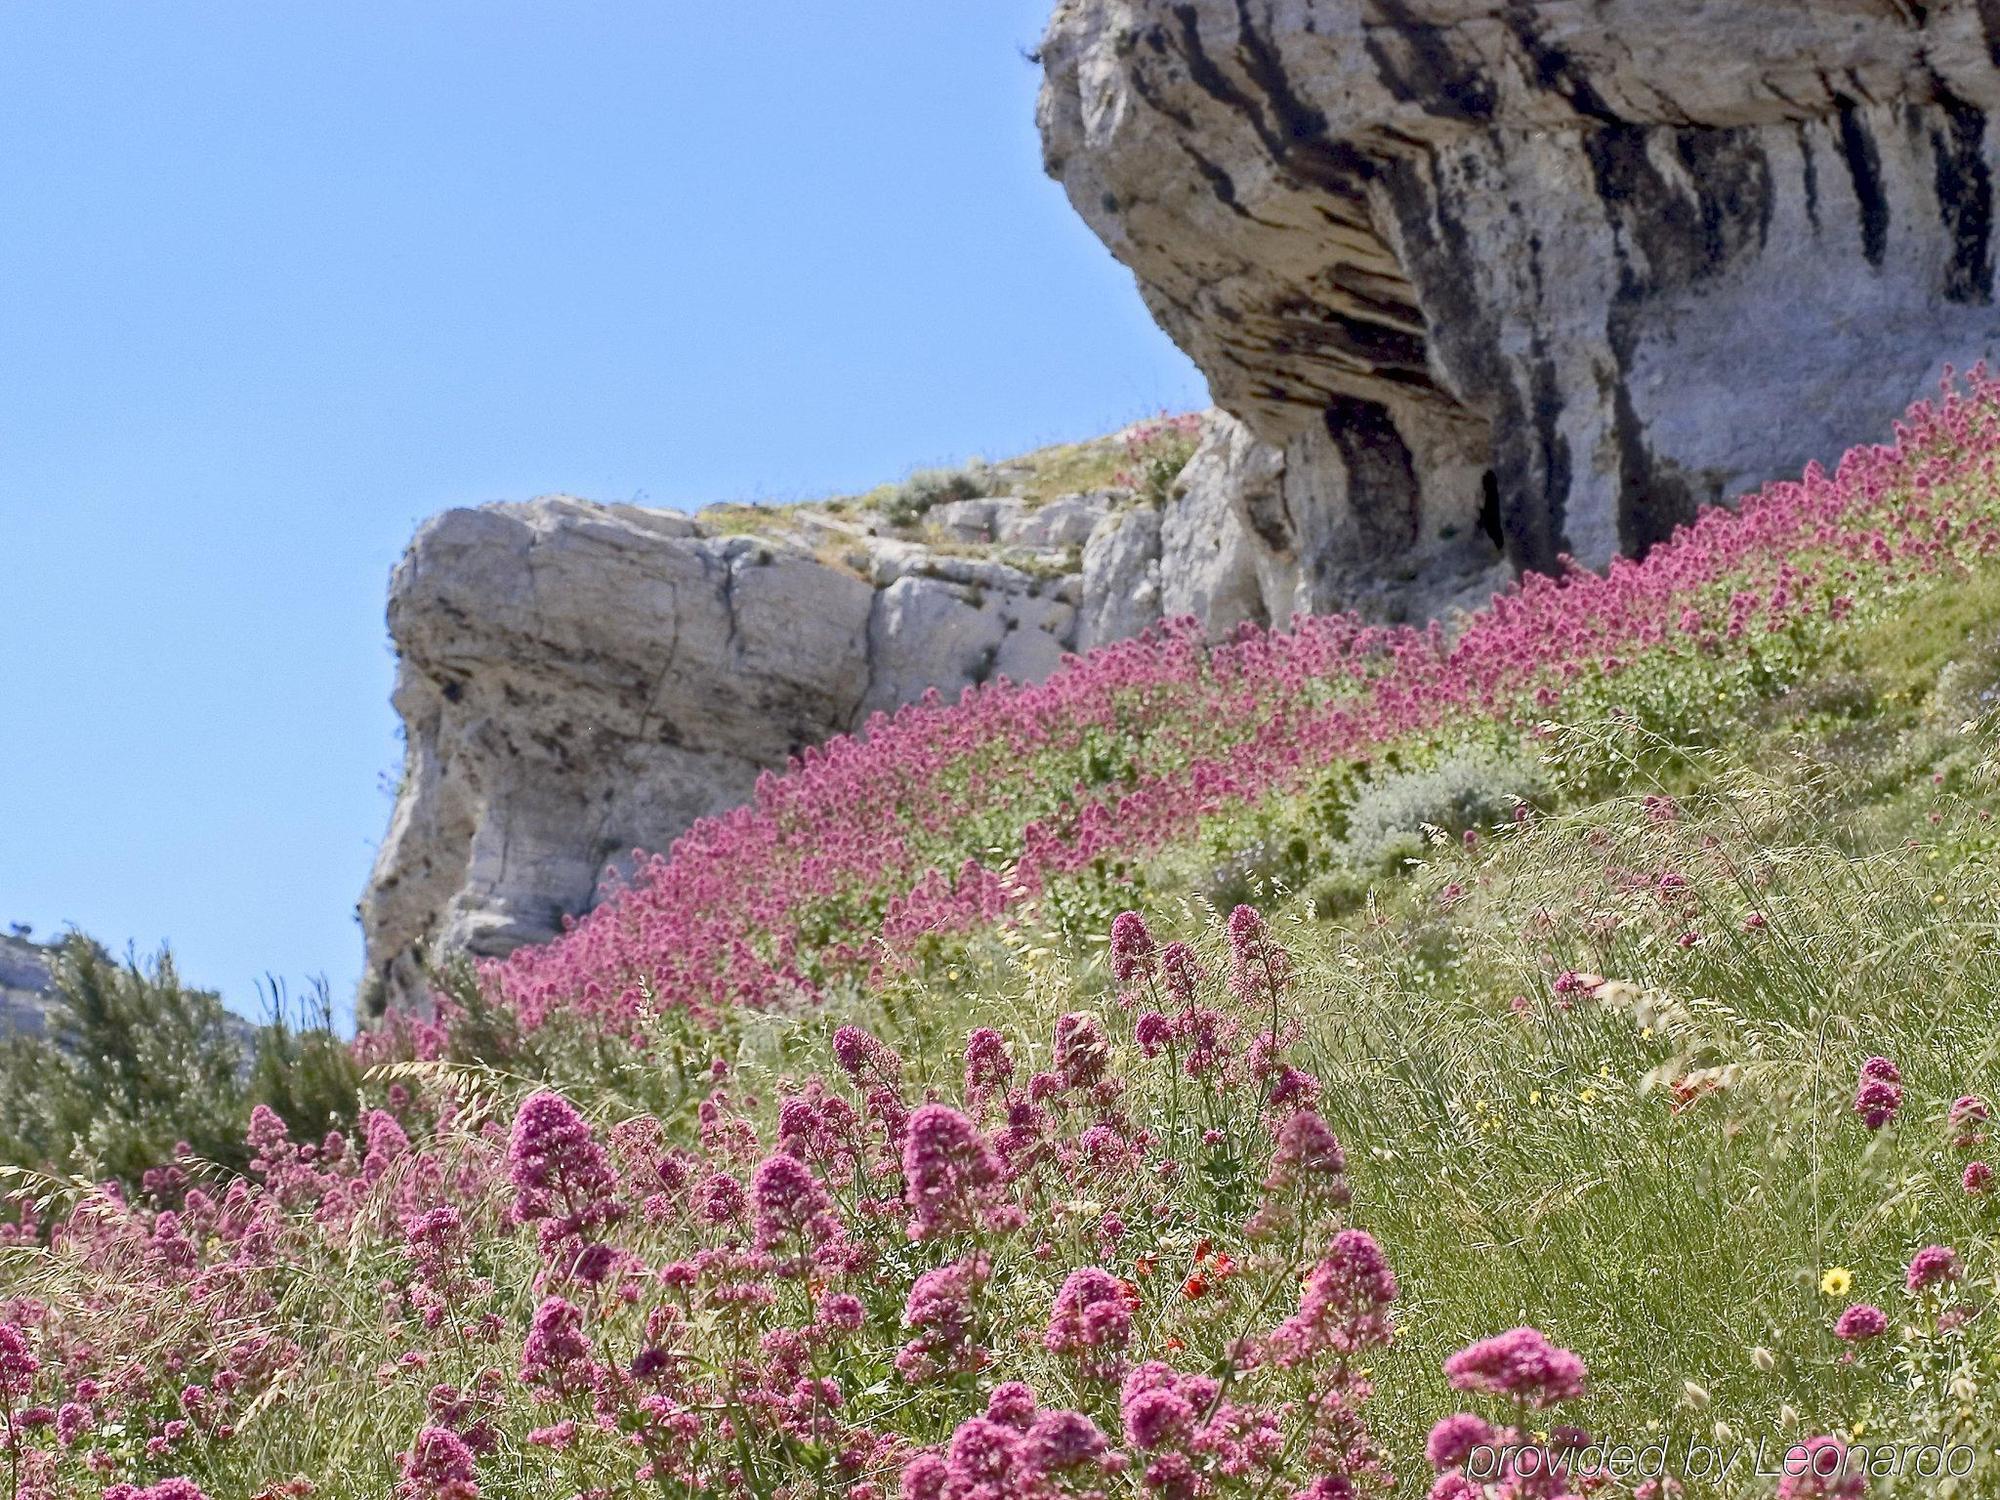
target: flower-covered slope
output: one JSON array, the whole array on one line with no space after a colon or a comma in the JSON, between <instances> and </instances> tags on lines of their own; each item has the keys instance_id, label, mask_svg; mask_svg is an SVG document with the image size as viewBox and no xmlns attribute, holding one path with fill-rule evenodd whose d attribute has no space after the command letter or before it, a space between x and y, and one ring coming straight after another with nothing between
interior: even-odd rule
<instances>
[{"instance_id":1,"label":"flower-covered slope","mask_svg":"<svg viewBox=\"0 0 2000 1500\"><path fill-rule=\"evenodd\" d=\"M694 1010L798 1004L877 961L883 945L987 920L1050 883L1142 856L1193 834L1205 821L1289 790L1332 763L1373 757L1471 719L1523 724L1562 713L1639 660L1656 672L1672 660L1734 658L1741 671L1773 670L1848 614L1858 596L1989 559L2000 536L2000 511L1991 482L2000 445L2000 384L1980 374L1909 413L1892 445L1855 448L1830 475L1817 469L1705 516L1639 561L1619 561L1604 575L1532 576L1454 631L1370 628L1344 617L1310 618L1288 633L1245 632L1211 650L1186 623L1078 659L1038 686L983 685L951 704L925 700L804 755L787 774L763 777L752 804L694 827L668 853L644 862L630 887L548 946L521 950L494 969L492 982L531 1027L555 1011L584 1009L615 1028L660 1005Z\"/></svg>"}]
</instances>

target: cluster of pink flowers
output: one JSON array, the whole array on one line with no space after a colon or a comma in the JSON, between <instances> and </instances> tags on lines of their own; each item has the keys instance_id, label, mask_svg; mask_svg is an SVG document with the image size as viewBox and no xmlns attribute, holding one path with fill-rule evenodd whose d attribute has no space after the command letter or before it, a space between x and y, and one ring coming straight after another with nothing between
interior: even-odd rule
<instances>
[{"instance_id":1,"label":"cluster of pink flowers","mask_svg":"<svg viewBox=\"0 0 2000 1500\"><path fill-rule=\"evenodd\" d=\"M1508 1418L1495 1423L1472 1412L1456 1412L1434 1424L1426 1444L1426 1457L1437 1472L1428 1500L1569 1500L1575 1491L1599 1485L1602 1476L1585 1476L1572 1483L1573 1456L1590 1445L1590 1436L1580 1428L1565 1425L1530 1433L1527 1417L1583 1396L1589 1372L1583 1360L1571 1351L1552 1344L1538 1329L1525 1326L1469 1345L1444 1361L1446 1375L1454 1389L1500 1398L1510 1406Z\"/></svg>"},{"instance_id":2,"label":"cluster of pink flowers","mask_svg":"<svg viewBox=\"0 0 2000 1500\"><path fill-rule=\"evenodd\" d=\"M1988 1125L1992 1114L1991 1104L1981 1095L1964 1095L1955 1100L1948 1112L1948 1126L1952 1134L1952 1144L1955 1150L1970 1155L1983 1149L1989 1141ZM1975 1157L1966 1162L1961 1174L1961 1186L1968 1195L1979 1196L1991 1191L1994 1175L1993 1167L1983 1159Z\"/></svg>"},{"instance_id":3,"label":"cluster of pink flowers","mask_svg":"<svg viewBox=\"0 0 2000 1500\"><path fill-rule=\"evenodd\" d=\"M665 855L641 859L629 886L548 947L523 949L491 971L493 985L529 1029L558 1012L585 1010L613 1029L632 1030L660 1003L705 1016L735 1005L779 1007L813 1001L836 976L866 972L929 933L986 923L1050 886L1182 840L1208 820L1291 788L1329 763L1366 757L1475 717L1529 726L1591 682L1677 658L1756 653L1767 638L1792 643L1837 627L1862 591L1978 561L2000 549L2000 525L1983 478L2000 460L2000 384L1979 371L1939 401L1913 407L1890 446L1855 448L1831 475L1819 470L1703 516L1638 562L1526 578L1457 631L1376 628L1351 617L1315 617L1211 647L1191 621L1176 621L1068 664L1038 686L987 683L950 704L931 696L802 755L786 774L763 777L751 805L696 824ZM1150 952L1131 935L1114 941L1113 961L1129 983L1147 970ZM1130 748L1118 775L1092 769L1106 739Z\"/></svg>"},{"instance_id":4,"label":"cluster of pink flowers","mask_svg":"<svg viewBox=\"0 0 2000 1500\"><path fill-rule=\"evenodd\" d=\"M363 1116L358 1139L297 1144L268 1110L253 1119L254 1171L213 1196L178 1166L160 1169L136 1204L106 1189L51 1227L57 1255L81 1257L110 1280L81 1301L0 1302L0 1427L25 1500L97 1493L125 1500L199 1500L193 1477L230 1473L241 1412L314 1370L325 1320L390 1351L373 1380L416 1413L375 1482L396 1500L471 1500L587 1470L643 1488L745 1497L809 1454L812 1486L864 1500L1076 1495L1116 1479L1158 1499L1276 1495L1341 1500L1384 1482L1387 1463L1368 1431L1365 1356L1390 1341L1398 1283L1380 1244L1348 1223L1347 1152L1309 1102L1320 1081L1287 1060L1296 1027L1263 1024L1290 964L1274 933L1245 908L1231 917L1231 977L1178 944L1158 949L1134 912L1117 924L1129 985L1194 1017L1189 1055L1169 1063L1134 1041L1144 1024L1069 1012L1038 1039L978 1027L965 1039L961 1096L913 1085L896 1049L859 1026L835 1030L825 1071L782 1078L769 1108L754 1107L718 1065L690 1110L699 1153L651 1115L603 1126L552 1089L528 1093L504 1127L466 1105L446 1071ZM381 1268L373 1300L296 1304L298 1286L334 1286L354 1262ZM1135 1069L1154 1073L1147 1097L1180 1101L1164 1121L1131 1106ZM163 1361L156 1308L168 1300L181 1320ZM1047 1057L1043 1071L1016 1069L1017 1049ZM108 1430L138 1433L141 1446L104 1444ZM274 1500L293 1482L259 1480Z\"/></svg>"},{"instance_id":5,"label":"cluster of pink flowers","mask_svg":"<svg viewBox=\"0 0 2000 1500\"><path fill-rule=\"evenodd\" d=\"M1570 1351L1552 1345L1538 1329L1524 1326L1466 1347L1445 1360L1445 1373L1454 1388L1502 1397L1537 1411L1582 1396L1588 1371L1583 1361Z\"/></svg>"},{"instance_id":6,"label":"cluster of pink flowers","mask_svg":"<svg viewBox=\"0 0 2000 1500\"><path fill-rule=\"evenodd\" d=\"M1903 1095L1901 1075L1895 1064L1885 1057L1876 1056L1868 1059L1861 1067L1853 1107L1869 1130L1879 1130L1893 1119L1902 1106Z\"/></svg>"},{"instance_id":7,"label":"cluster of pink flowers","mask_svg":"<svg viewBox=\"0 0 2000 1500\"><path fill-rule=\"evenodd\" d=\"M322 1323L361 1317L386 1353L373 1377L411 1420L381 1452L378 1489L402 1500L468 1500L595 1471L664 1492L748 1496L782 1477L854 1500L1028 1500L1121 1488L1160 1500L1237 1496L1348 1500L1389 1478L1366 1418L1369 1354L1390 1341L1401 1290L1387 1250L1346 1216L1355 1192L1319 1077L1303 1065L1290 954L1261 913L1240 905L1211 949L1158 940L1137 911L1110 924L1108 1001L1028 1036L982 1025L941 1072L854 1024L833 1031L824 1070L779 1076L767 1102L742 1094L696 1024L673 1034L676 1103L614 1125L543 1089L495 1124L448 1071L392 1088L346 1132L297 1141L268 1108L251 1118L251 1174L218 1187L185 1159L161 1165L132 1196L105 1186L45 1226L30 1214L0 1233L90 1271L87 1293L0 1301L0 1410L10 1480L21 1499L189 1500L240 1451L239 1426L315 1365ZM1116 880L1116 866L1319 772L1474 717L1520 723L1629 665L1815 639L1871 584L1941 571L2000 549L2000 520L1967 500L2000 470L2000 384L1977 374L1968 392L1916 410L1896 442L1704 518L1639 563L1525 582L1452 637L1325 618L1211 647L1184 621L1066 667L1046 683L912 705L762 781L753 805L703 823L559 941L489 969L493 994L527 1035L557 1018L643 1042L661 1005L693 1018L808 1002L935 934L989 921L1066 880ZM1495 1404L1438 1422L1427 1445L1437 1500L1562 1495L1575 1428L1528 1441L1531 1418L1585 1395L1585 1361L1526 1326L1467 1346L1444 1363L1452 1387ZM460 1018L448 1003L358 1043L363 1061L442 1057ZM1911 1306L1944 1328L1967 1271L1956 1251L1922 1248L1903 1272ZM1854 1112L1887 1141L1906 1100L1896 1065L1871 1057L1856 1083ZM1807 1445L1783 1495L1856 1494L1831 1438ZM1695 901L1682 871L1622 872L1684 925ZM1969 1094L1949 1111L1953 1150L1983 1147L1990 1108ZM377 1279L361 1308L325 1300L340 1268L366 1264ZM1835 1325L1850 1346L1882 1336L1889 1314L1857 1303ZM1558 1009L1604 982L1571 972L1555 983ZM1471 1472L1476 1449L1514 1448L1498 1474ZM1975 1158L1962 1167L1966 1192L1987 1192L1992 1170ZM1682 813L1657 798L1647 815L1666 826Z\"/></svg>"}]
</instances>

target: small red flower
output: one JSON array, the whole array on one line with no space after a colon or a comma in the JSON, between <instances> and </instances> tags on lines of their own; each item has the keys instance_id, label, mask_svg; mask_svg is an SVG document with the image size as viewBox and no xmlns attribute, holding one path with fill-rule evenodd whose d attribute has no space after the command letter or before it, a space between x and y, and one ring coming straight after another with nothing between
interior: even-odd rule
<instances>
[{"instance_id":1,"label":"small red flower","mask_svg":"<svg viewBox=\"0 0 2000 1500\"><path fill-rule=\"evenodd\" d=\"M1195 1300L1206 1294L1209 1289L1209 1283L1201 1274L1195 1273L1187 1277L1182 1284L1181 1290L1184 1297L1189 1300Z\"/></svg>"}]
</instances>

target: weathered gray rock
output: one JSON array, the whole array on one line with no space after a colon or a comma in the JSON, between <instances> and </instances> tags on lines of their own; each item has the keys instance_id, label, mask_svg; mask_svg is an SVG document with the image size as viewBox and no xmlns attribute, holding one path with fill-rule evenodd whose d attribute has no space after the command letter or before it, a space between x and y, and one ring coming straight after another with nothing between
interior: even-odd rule
<instances>
[{"instance_id":1,"label":"weathered gray rock","mask_svg":"<svg viewBox=\"0 0 2000 1500\"><path fill-rule=\"evenodd\" d=\"M1084 545L1096 525L1113 505L1113 495L1109 492L1057 496L1031 511L1006 519L1000 527L997 539L1004 543L1034 548L1055 549Z\"/></svg>"},{"instance_id":2,"label":"weathered gray rock","mask_svg":"<svg viewBox=\"0 0 2000 1500\"><path fill-rule=\"evenodd\" d=\"M1076 641L1075 588L987 558L942 553L812 511L773 517L773 536L716 535L680 514L555 498L447 512L421 529L392 581L388 620L400 659L395 701L407 735L404 781L360 911L368 952L363 1012L422 1003L425 951L495 956L558 931L563 916L589 910L632 849L663 850L695 819L745 801L761 771L934 687L949 697L996 674L1027 682L1046 676ZM858 567L813 550L830 541L854 543Z\"/></svg>"},{"instance_id":3,"label":"weathered gray rock","mask_svg":"<svg viewBox=\"0 0 2000 1500\"><path fill-rule=\"evenodd\" d=\"M999 540L1025 508L1025 502L1018 497L999 496L944 502L932 507L925 517L926 526L944 540L965 543L991 543Z\"/></svg>"},{"instance_id":4,"label":"weathered gray rock","mask_svg":"<svg viewBox=\"0 0 2000 1500\"><path fill-rule=\"evenodd\" d=\"M53 989L52 969L54 950L17 934L0 934L0 1038L10 1033L38 1034L47 1028L50 1011L59 1004Z\"/></svg>"},{"instance_id":5,"label":"weathered gray rock","mask_svg":"<svg viewBox=\"0 0 2000 1500\"><path fill-rule=\"evenodd\" d=\"M1242 423L1223 417L1206 425L1200 446L1180 477L1177 498L1165 509L1160 526L1162 612L1169 617L1192 615L1207 622L1219 634L1242 622L1269 617L1259 584L1254 538L1247 519L1253 508L1272 504L1283 469L1282 453L1256 439Z\"/></svg>"},{"instance_id":6,"label":"weathered gray rock","mask_svg":"<svg viewBox=\"0 0 2000 1500\"><path fill-rule=\"evenodd\" d=\"M1879 435L1947 360L1967 364L1995 348L1992 109L2000 102L2000 8L1979 0L1836 0L1791 7L1727 0L1061 0L1040 50L1047 77L1039 111L1047 163L1081 215L1134 272L1148 307L1208 376L1216 401L1283 458L1279 473L1260 460L1238 514L1273 554L1257 565L1262 605L1421 614L1484 585L1496 538L1518 566L1549 567L1563 550L1594 564L1646 546L1705 505ZM1241 580L1211 561L1205 579L1183 580L1163 556L1168 600L1246 598ZM1200 561L1227 527L1211 514L1184 539Z\"/></svg>"},{"instance_id":7,"label":"weathered gray rock","mask_svg":"<svg viewBox=\"0 0 2000 1500\"><path fill-rule=\"evenodd\" d=\"M1085 651L1135 635L1161 617L1160 554L1161 511L1144 504L1108 515L1097 524L1083 550L1078 648Z\"/></svg>"},{"instance_id":8,"label":"weathered gray rock","mask_svg":"<svg viewBox=\"0 0 2000 1500\"><path fill-rule=\"evenodd\" d=\"M877 595L870 621L868 658L870 685L862 706L863 714L891 710L935 687L949 694L1000 675L1016 681L1038 681L1052 672L1074 639L1074 609L1066 602L1027 589L989 593L974 585L910 573L897 578Z\"/></svg>"}]
</instances>

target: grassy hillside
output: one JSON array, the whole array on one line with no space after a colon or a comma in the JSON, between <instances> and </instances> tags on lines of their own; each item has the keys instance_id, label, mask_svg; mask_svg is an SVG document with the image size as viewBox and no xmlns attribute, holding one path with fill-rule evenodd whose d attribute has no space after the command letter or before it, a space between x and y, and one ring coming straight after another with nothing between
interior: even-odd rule
<instances>
[{"instance_id":1,"label":"grassy hillside","mask_svg":"<svg viewBox=\"0 0 2000 1500\"><path fill-rule=\"evenodd\" d=\"M349 1133L305 1144L260 1110L242 1177L187 1155L127 1201L58 1175L29 1179L0 1272L0 1495L210 1496L1005 1496L1666 1495L1707 1496L2000 1494L2000 1282L1987 1103L2000 1085L1993 810L2000 771L2000 386L1978 377L1828 474L1773 488L1606 576L1536 581L1452 632L1383 632L1332 619L1210 650L1183 630L1106 651L1038 686L913 707L766 783L753 806L701 826L561 942L451 982L438 1016L363 1039L368 1107Z\"/></svg>"}]
</instances>

